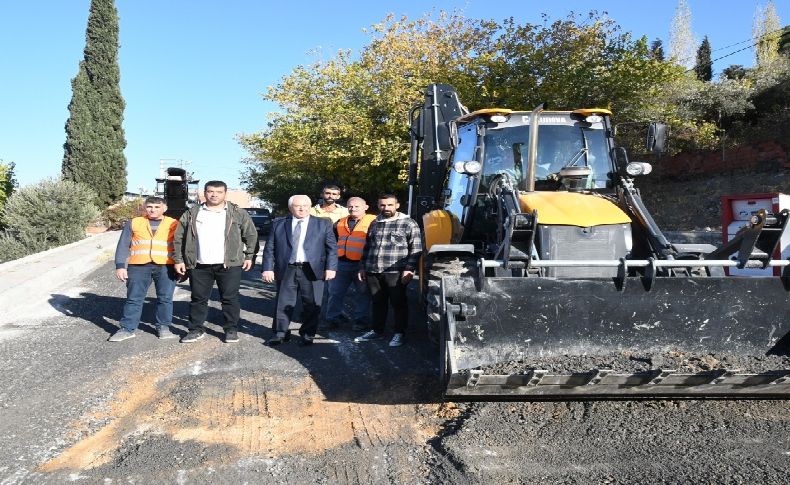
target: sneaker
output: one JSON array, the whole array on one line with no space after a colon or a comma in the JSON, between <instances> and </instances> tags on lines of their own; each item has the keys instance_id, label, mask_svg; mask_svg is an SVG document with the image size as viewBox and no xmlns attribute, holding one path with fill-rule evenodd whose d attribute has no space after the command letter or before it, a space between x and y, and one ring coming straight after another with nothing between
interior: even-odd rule
<instances>
[{"instance_id":1,"label":"sneaker","mask_svg":"<svg viewBox=\"0 0 790 485\"><path fill-rule=\"evenodd\" d=\"M188 332L185 336L181 338L180 343L191 343L203 338L205 335L205 331L202 329L193 329Z\"/></svg>"},{"instance_id":2,"label":"sneaker","mask_svg":"<svg viewBox=\"0 0 790 485\"><path fill-rule=\"evenodd\" d=\"M359 343L381 338L381 334L380 334L373 330L370 330L362 335L355 338L353 342Z\"/></svg>"},{"instance_id":3,"label":"sneaker","mask_svg":"<svg viewBox=\"0 0 790 485\"><path fill-rule=\"evenodd\" d=\"M225 330L224 341L226 343L234 343L239 341L237 330L234 328L230 329Z\"/></svg>"},{"instance_id":4,"label":"sneaker","mask_svg":"<svg viewBox=\"0 0 790 485\"><path fill-rule=\"evenodd\" d=\"M359 332L364 332L368 330L369 329L369 325L365 321L359 320L357 320L353 322L352 327L352 331Z\"/></svg>"},{"instance_id":5,"label":"sneaker","mask_svg":"<svg viewBox=\"0 0 790 485\"><path fill-rule=\"evenodd\" d=\"M121 328L113 334L113 335L109 337L108 342L118 342L133 338L136 336L134 331L131 331Z\"/></svg>"},{"instance_id":6,"label":"sneaker","mask_svg":"<svg viewBox=\"0 0 790 485\"><path fill-rule=\"evenodd\" d=\"M177 338L177 335L175 334L171 331L169 326L164 325L157 328L157 335L159 339L166 339Z\"/></svg>"},{"instance_id":7,"label":"sneaker","mask_svg":"<svg viewBox=\"0 0 790 485\"><path fill-rule=\"evenodd\" d=\"M403 345L404 334L400 333L395 333L391 340L390 339L389 346L392 347L397 347Z\"/></svg>"}]
</instances>

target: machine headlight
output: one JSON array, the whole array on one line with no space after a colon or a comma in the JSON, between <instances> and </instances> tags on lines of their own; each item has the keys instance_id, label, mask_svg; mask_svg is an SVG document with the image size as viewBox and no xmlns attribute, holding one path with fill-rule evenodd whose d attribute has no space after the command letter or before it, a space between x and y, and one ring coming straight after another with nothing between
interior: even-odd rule
<instances>
[{"instance_id":1,"label":"machine headlight","mask_svg":"<svg viewBox=\"0 0 790 485\"><path fill-rule=\"evenodd\" d=\"M497 114L499 115L493 115L490 117L490 121L496 123L503 123L507 121L508 117L505 115L501 115Z\"/></svg>"},{"instance_id":2,"label":"machine headlight","mask_svg":"<svg viewBox=\"0 0 790 485\"><path fill-rule=\"evenodd\" d=\"M480 162L472 160L473 161L459 161L454 163L453 167L456 172L470 175L474 175L480 172L482 167Z\"/></svg>"},{"instance_id":3,"label":"machine headlight","mask_svg":"<svg viewBox=\"0 0 790 485\"><path fill-rule=\"evenodd\" d=\"M596 123L600 123L602 121L602 117L598 115L590 115L585 118L585 121L592 124Z\"/></svg>"},{"instance_id":4,"label":"machine headlight","mask_svg":"<svg viewBox=\"0 0 790 485\"><path fill-rule=\"evenodd\" d=\"M648 163L642 162L630 162L626 167L626 173L631 176L646 175L652 172L652 165Z\"/></svg>"}]
</instances>

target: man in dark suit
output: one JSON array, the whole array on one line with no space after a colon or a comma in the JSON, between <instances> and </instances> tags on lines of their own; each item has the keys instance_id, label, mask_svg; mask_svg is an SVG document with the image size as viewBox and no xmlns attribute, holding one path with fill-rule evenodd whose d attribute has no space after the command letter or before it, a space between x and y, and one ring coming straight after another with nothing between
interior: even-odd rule
<instances>
[{"instance_id":1,"label":"man in dark suit","mask_svg":"<svg viewBox=\"0 0 790 485\"><path fill-rule=\"evenodd\" d=\"M262 280L267 283L276 281L277 291L276 310L273 327L276 335L268 341L269 345L278 345L290 339L289 327L294 307L298 297L302 304L302 326L299 331L301 345L311 345L317 328L323 294L324 281L334 279L337 268L336 238L330 220L310 216L311 200L305 195L294 195L289 199L288 204L291 215L275 220L264 249L262 265Z\"/></svg>"}]
</instances>

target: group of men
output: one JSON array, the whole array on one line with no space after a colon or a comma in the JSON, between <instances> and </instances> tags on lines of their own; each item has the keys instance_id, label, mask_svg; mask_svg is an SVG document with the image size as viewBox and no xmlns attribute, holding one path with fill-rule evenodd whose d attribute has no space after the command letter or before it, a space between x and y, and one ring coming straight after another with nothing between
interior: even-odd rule
<instances>
[{"instance_id":1,"label":"group of men","mask_svg":"<svg viewBox=\"0 0 790 485\"><path fill-rule=\"evenodd\" d=\"M413 277L422 248L420 229L415 221L399 211L397 195L383 194L377 200L379 216L369 215L366 201L358 197L349 198L346 208L338 204L341 194L339 187L327 184L322 190L320 203L314 206L307 195L293 195L288 202L289 215L275 220L263 251L261 280L276 284L277 300L269 345L276 346L290 340L291 318L298 301L302 307L299 344L307 347L313 343L324 305L327 325L333 328L339 327L349 287L355 289L352 318L352 330L364 332L353 341L364 342L383 337L390 304L395 317L394 332L389 345L395 347L403 344L408 322L407 286ZM224 321L224 342L237 342L240 310L239 291L242 272L251 270L259 247L257 231L248 213L226 199L227 185L220 181L209 181L204 186L205 202L191 208L177 220L164 215L168 207L163 199L151 196L145 199L143 216L133 218L123 229L116 251L116 277L127 284L127 296L119 329L108 340L118 342L134 337L139 323L146 293L153 281L157 297L156 326L159 339L178 337L170 329L173 313L172 297L177 282L188 278L191 291L188 331L180 342L194 342L204 337L209 298L215 282L218 288Z\"/></svg>"}]
</instances>

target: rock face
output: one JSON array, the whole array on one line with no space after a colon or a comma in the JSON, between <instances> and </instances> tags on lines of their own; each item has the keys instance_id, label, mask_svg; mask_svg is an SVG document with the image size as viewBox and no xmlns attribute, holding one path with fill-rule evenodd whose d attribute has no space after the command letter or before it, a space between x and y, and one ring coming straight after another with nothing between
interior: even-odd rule
<instances>
[{"instance_id":1,"label":"rock face","mask_svg":"<svg viewBox=\"0 0 790 485\"><path fill-rule=\"evenodd\" d=\"M635 181L648 208L659 226L664 230L673 230L680 231L712 229L721 232L721 216L720 197L725 195L781 192L790 193L790 170L783 169L778 171L733 173L718 175L700 175L677 178L644 176Z\"/></svg>"}]
</instances>

